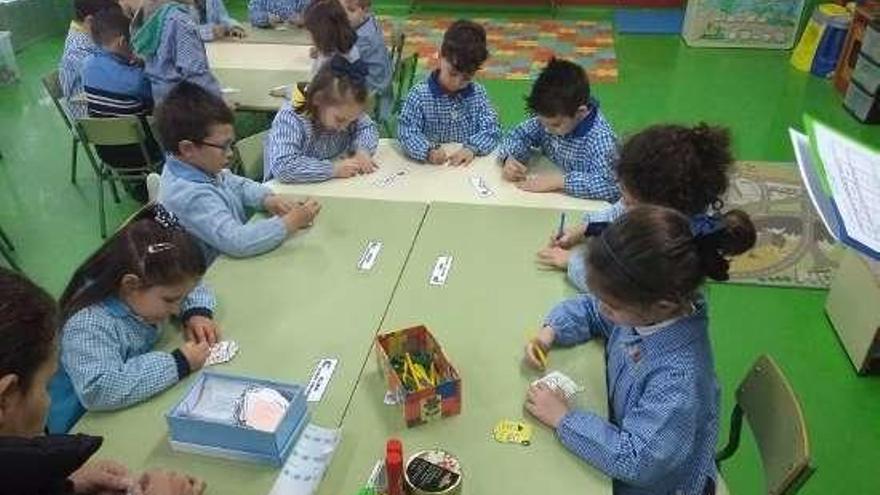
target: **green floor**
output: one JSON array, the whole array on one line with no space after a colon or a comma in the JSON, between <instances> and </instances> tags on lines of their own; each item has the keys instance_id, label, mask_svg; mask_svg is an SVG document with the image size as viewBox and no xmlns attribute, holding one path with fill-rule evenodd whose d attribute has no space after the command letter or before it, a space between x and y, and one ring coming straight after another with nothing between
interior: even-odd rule
<instances>
[{"instance_id":1,"label":"green floor","mask_svg":"<svg viewBox=\"0 0 880 495\"><path fill-rule=\"evenodd\" d=\"M620 82L593 87L605 112L622 136L651 123L708 121L732 128L736 155L742 159L792 161L787 127L798 126L805 110L852 134L880 146L880 128L857 125L842 109L839 97L826 81L791 70L784 51L687 49L676 36L617 36L616 46L620 67ZM823 313L824 292L715 285L711 287L712 329L718 372L723 386L725 417L735 385L758 353L773 354L790 378L801 399L807 417L817 472L801 493L808 494L851 493L878 493L876 478L870 475L880 459L880 379L857 377ZM18 259L31 277L58 294L75 265L99 244L95 181L82 155L78 188L69 183L70 139L39 83L39 76L54 68L64 40L59 37L36 43L17 55L23 78L19 85L0 88L0 187L0 223L18 245ZM754 445L749 441L724 470L733 493L758 494L763 482ZM523 117L523 99L528 83L489 81L486 85L508 128ZM109 207L111 225L115 225L135 209L133 202ZM564 12L563 16L607 17L607 10ZM232 11L243 18L243 2L235 2ZM396 7L384 5L382 10L393 11Z\"/></svg>"}]
</instances>

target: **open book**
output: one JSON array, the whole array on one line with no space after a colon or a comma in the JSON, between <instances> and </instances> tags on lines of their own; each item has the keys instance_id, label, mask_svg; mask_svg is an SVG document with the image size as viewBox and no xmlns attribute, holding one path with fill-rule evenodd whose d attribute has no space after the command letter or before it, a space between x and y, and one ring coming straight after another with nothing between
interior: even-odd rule
<instances>
[{"instance_id":1,"label":"open book","mask_svg":"<svg viewBox=\"0 0 880 495\"><path fill-rule=\"evenodd\" d=\"M848 137L809 116L805 116L807 135L790 128L790 135L799 167L805 186L818 213L829 232L841 242L875 259L880 260L880 151L875 150Z\"/></svg>"}]
</instances>

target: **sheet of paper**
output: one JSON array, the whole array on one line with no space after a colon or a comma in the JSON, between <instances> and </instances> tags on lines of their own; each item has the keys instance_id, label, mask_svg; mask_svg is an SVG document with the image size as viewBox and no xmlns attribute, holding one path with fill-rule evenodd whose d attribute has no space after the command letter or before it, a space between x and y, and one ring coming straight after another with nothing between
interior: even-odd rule
<instances>
[{"instance_id":1,"label":"sheet of paper","mask_svg":"<svg viewBox=\"0 0 880 495\"><path fill-rule=\"evenodd\" d=\"M429 285L441 286L445 284L449 274L453 260L453 256L442 255L437 258L429 280Z\"/></svg>"},{"instance_id":2,"label":"sheet of paper","mask_svg":"<svg viewBox=\"0 0 880 495\"><path fill-rule=\"evenodd\" d=\"M839 226L836 215L828 197L823 192L813 161L810 148L809 137L793 129L789 129L790 136L801 176L808 194L820 218L829 234L835 238L839 238Z\"/></svg>"},{"instance_id":3,"label":"sheet of paper","mask_svg":"<svg viewBox=\"0 0 880 495\"><path fill-rule=\"evenodd\" d=\"M824 166L834 201L841 216L843 224L849 237L861 243L876 252L880 252L880 164L880 154L820 123L815 121L813 129L818 154Z\"/></svg>"},{"instance_id":4,"label":"sheet of paper","mask_svg":"<svg viewBox=\"0 0 880 495\"><path fill-rule=\"evenodd\" d=\"M408 173L408 169L402 169L395 172L384 175L373 181L373 184L378 187L388 187L394 184L404 177Z\"/></svg>"},{"instance_id":5,"label":"sheet of paper","mask_svg":"<svg viewBox=\"0 0 880 495\"><path fill-rule=\"evenodd\" d=\"M478 197L485 198L493 195L494 193L489 187L484 177L475 175L470 177L469 180L475 191Z\"/></svg>"},{"instance_id":6,"label":"sheet of paper","mask_svg":"<svg viewBox=\"0 0 880 495\"><path fill-rule=\"evenodd\" d=\"M333 456L341 438L341 430L320 427L314 424L310 424L305 427L292 452L286 461L268 495L310 495L316 492L321 481L332 460Z\"/></svg>"},{"instance_id":7,"label":"sheet of paper","mask_svg":"<svg viewBox=\"0 0 880 495\"><path fill-rule=\"evenodd\" d=\"M314 369L306 388L306 397L308 402L316 402L321 400L329 384L336 367L338 363L338 359L332 358L325 358L320 360Z\"/></svg>"},{"instance_id":8,"label":"sheet of paper","mask_svg":"<svg viewBox=\"0 0 880 495\"><path fill-rule=\"evenodd\" d=\"M357 264L358 269L362 271L368 271L373 268L377 260L383 245L381 241L375 240L370 240L361 255Z\"/></svg>"},{"instance_id":9,"label":"sheet of paper","mask_svg":"<svg viewBox=\"0 0 880 495\"><path fill-rule=\"evenodd\" d=\"M239 352L239 345L234 341L221 341L211 346L209 356L204 364L208 366L220 364L230 361Z\"/></svg>"}]
</instances>

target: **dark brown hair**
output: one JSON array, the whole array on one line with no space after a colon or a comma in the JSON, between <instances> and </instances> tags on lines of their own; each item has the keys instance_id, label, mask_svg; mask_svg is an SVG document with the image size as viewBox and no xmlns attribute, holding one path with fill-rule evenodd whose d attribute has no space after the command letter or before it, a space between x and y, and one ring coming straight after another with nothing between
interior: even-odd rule
<instances>
[{"instance_id":1,"label":"dark brown hair","mask_svg":"<svg viewBox=\"0 0 880 495\"><path fill-rule=\"evenodd\" d=\"M92 16L102 10L115 8L121 10L121 8L115 0L74 0L73 4L74 10L74 17L76 21L80 22L84 21L87 17Z\"/></svg>"},{"instance_id":2,"label":"dark brown hair","mask_svg":"<svg viewBox=\"0 0 880 495\"><path fill-rule=\"evenodd\" d=\"M534 114L547 117L565 116L570 117L574 116L580 106L586 106L590 99L591 93L587 74L581 66L567 60L552 58L541 72L533 85L530 93L526 100L527 110Z\"/></svg>"},{"instance_id":3,"label":"dark brown hair","mask_svg":"<svg viewBox=\"0 0 880 495\"><path fill-rule=\"evenodd\" d=\"M210 128L215 125L234 124L234 114L221 98L209 92L200 86L187 81L182 81L174 87L156 109L155 116L160 141L165 150L175 153L179 153L179 142L186 140L198 143L205 139L210 133Z\"/></svg>"},{"instance_id":4,"label":"dark brown hair","mask_svg":"<svg viewBox=\"0 0 880 495\"><path fill-rule=\"evenodd\" d=\"M706 277L721 281L729 279L729 257L744 253L753 247L756 241L756 230L748 215L740 210L734 210L714 219L703 217L712 227L697 226L687 216L670 208L651 205L635 206L597 236L589 239L586 258L589 288L600 298L604 295L626 303L646 305L662 300L677 301L690 298Z\"/></svg>"},{"instance_id":5,"label":"dark brown hair","mask_svg":"<svg viewBox=\"0 0 880 495\"><path fill-rule=\"evenodd\" d=\"M306 8L303 19L305 27L311 34L314 44L320 54L327 56L337 53L345 54L349 52L355 44L357 37L356 32L350 23L345 10L338 0L317 0Z\"/></svg>"},{"instance_id":6,"label":"dark brown hair","mask_svg":"<svg viewBox=\"0 0 880 495\"><path fill-rule=\"evenodd\" d=\"M456 70L465 74L473 74L477 72L488 57L488 52L486 44L486 32L482 25L468 20L457 20L445 31L442 43L440 53Z\"/></svg>"},{"instance_id":7,"label":"dark brown hair","mask_svg":"<svg viewBox=\"0 0 880 495\"><path fill-rule=\"evenodd\" d=\"M94 15L91 22L90 30L93 41L100 46L105 46L113 42L121 36L127 41L131 40L129 28L130 20L124 13L121 8L118 7L101 10Z\"/></svg>"},{"instance_id":8,"label":"dark brown hair","mask_svg":"<svg viewBox=\"0 0 880 495\"><path fill-rule=\"evenodd\" d=\"M53 299L42 289L22 275L4 268L0 268L0 376L14 374L18 376L22 390L27 390L37 370L53 355L58 326L57 317L57 307Z\"/></svg>"},{"instance_id":9,"label":"dark brown hair","mask_svg":"<svg viewBox=\"0 0 880 495\"><path fill-rule=\"evenodd\" d=\"M124 274L135 274L141 281L144 288L177 284L203 275L207 267L204 255L193 237L176 224L176 220L159 205L151 205L143 210L126 226L109 239L76 270L60 299L63 322L80 310L118 293Z\"/></svg>"},{"instance_id":10,"label":"dark brown hair","mask_svg":"<svg viewBox=\"0 0 880 495\"><path fill-rule=\"evenodd\" d=\"M323 106L341 104L351 99L361 104L366 104L368 95L366 84L366 68L362 61L351 63L341 55L334 55L328 62L324 64L307 87L305 93L305 99L294 109L299 113L307 115L316 121L318 117L318 110Z\"/></svg>"},{"instance_id":11,"label":"dark brown hair","mask_svg":"<svg viewBox=\"0 0 880 495\"><path fill-rule=\"evenodd\" d=\"M622 188L635 199L640 202L670 207L688 215L703 213L711 206L721 207L721 198L728 188L730 170L734 161L730 151L730 136L727 129L701 123L693 127L686 127L678 125L658 125L647 128L628 139L621 150L616 170Z\"/></svg>"}]
</instances>

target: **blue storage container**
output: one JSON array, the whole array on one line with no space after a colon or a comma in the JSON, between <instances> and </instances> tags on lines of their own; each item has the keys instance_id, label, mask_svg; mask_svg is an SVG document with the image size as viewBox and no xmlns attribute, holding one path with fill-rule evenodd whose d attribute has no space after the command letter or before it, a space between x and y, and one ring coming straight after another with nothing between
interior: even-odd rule
<instances>
[{"instance_id":1,"label":"blue storage container","mask_svg":"<svg viewBox=\"0 0 880 495\"><path fill-rule=\"evenodd\" d=\"M184 396L166 416L172 448L179 451L208 455L236 460L260 462L281 466L289 454L310 418L303 386L209 372L202 372ZM215 402L223 402L232 409L232 401L226 399L244 391L252 385L274 389L289 401L289 407L274 432L262 431L219 418L220 407L217 418L205 416L197 407L205 398L205 394L215 394ZM214 390L222 390L223 394L216 394Z\"/></svg>"}]
</instances>

